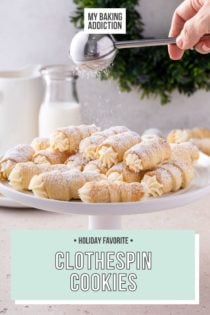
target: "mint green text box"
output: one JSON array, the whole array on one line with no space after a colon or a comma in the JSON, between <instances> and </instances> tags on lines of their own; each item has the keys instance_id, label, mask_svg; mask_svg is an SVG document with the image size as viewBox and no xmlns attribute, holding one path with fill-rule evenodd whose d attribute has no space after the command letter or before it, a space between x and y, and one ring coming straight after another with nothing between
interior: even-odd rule
<instances>
[{"instance_id":1,"label":"mint green text box","mask_svg":"<svg viewBox=\"0 0 210 315\"><path fill-rule=\"evenodd\" d=\"M12 282L11 291L12 299L17 300L158 300L195 300L195 235L194 231L170 230L111 231L98 230L91 231L43 230L14 230L12 233L12 260L11 264L12 274ZM75 252L99 251L110 252L127 252L148 251L152 252L152 266L151 270L137 270L133 265L130 270L95 271L94 269L90 270L57 270L55 267L55 253L60 251L64 252L68 251L74 257ZM137 277L136 283L137 287L134 292L127 291L107 292L98 291L96 292L91 290L84 292L80 290L76 292L70 290L69 278L72 272L80 274L88 272L88 274L109 272L114 273L135 273ZM128 244L79 244L79 238L82 237L89 239L89 237L128 237Z\"/></svg>"}]
</instances>

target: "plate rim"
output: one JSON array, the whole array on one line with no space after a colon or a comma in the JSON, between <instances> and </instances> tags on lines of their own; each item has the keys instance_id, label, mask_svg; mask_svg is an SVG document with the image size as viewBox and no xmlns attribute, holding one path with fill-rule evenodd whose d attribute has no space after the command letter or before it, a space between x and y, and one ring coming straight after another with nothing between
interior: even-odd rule
<instances>
[{"instance_id":1,"label":"plate rim","mask_svg":"<svg viewBox=\"0 0 210 315\"><path fill-rule=\"evenodd\" d=\"M28 208L29 210L29 206L27 206L23 204L16 202L16 201L1 194L0 195L0 209L5 208L13 208L20 209L24 208L24 209Z\"/></svg>"},{"instance_id":2,"label":"plate rim","mask_svg":"<svg viewBox=\"0 0 210 315\"><path fill-rule=\"evenodd\" d=\"M46 199L37 197L27 192L27 193L18 191L11 187L7 184L0 183L0 189L6 196L15 201L28 207L59 213L71 214L90 215L125 215L147 213L155 212L168 209L178 208L191 203L201 198L210 193L210 184L206 186L201 188L195 189L191 191L189 189L185 192L180 193L175 195L175 194L158 198L153 198L141 201L134 202L108 203L86 203L79 201L63 201Z\"/></svg>"}]
</instances>

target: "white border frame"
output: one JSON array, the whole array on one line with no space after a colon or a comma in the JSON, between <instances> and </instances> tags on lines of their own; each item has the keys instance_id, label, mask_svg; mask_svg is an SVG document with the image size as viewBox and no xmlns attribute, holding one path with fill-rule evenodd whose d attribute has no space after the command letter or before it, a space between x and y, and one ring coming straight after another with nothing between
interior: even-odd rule
<instances>
[{"instance_id":1,"label":"white border frame","mask_svg":"<svg viewBox=\"0 0 210 315\"><path fill-rule=\"evenodd\" d=\"M199 234L195 234L195 299L193 300L15 300L15 304L20 305L43 305L47 304L54 305L143 305L141 304L148 305L173 305L171 304L178 305L195 305L199 304L199 272L200 274L199 265Z\"/></svg>"}]
</instances>

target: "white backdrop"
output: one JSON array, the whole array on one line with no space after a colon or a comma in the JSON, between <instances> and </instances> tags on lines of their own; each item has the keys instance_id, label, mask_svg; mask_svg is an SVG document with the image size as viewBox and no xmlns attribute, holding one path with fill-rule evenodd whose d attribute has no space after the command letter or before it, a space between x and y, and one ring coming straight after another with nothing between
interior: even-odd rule
<instances>
[{"instance_id":1,"label":"white backdrop","mask_svg":"<svg viewBox=\"0 0 210 315\"><path fill-rule=\"evenodd\" d=\"M0 0L0 69L7 69L17 68L27 64L51 64L70 63L68 56L68 49L71 38L76 31L73 26L69 23L69 16L74 10L73 0ZM79 93L81 102L83 106L83 116L85 122L97 122L104 126L115 124L125 124L137 131L141 131L150 127L158 127L166 130L175 127L190 127L196 125L210 126L210 93L199 92L190 98L174 93L172 101L168 106L161 107L158 99L141 100L136 92L128 93L120 93L116 83L111 81L103 82L93 79L80 79L79 86ZM140 7L145 24L145 31L146 35L155 36L162 36L167 35L173 10L182 1L178 0L169 1L167 0L158 0L154 1L140 0Z\"/></svg>"}]
</instances>

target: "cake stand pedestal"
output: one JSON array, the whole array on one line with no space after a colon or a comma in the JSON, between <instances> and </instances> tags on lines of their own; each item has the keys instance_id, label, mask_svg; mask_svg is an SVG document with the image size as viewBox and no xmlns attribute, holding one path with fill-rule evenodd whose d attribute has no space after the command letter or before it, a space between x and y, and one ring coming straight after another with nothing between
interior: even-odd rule
<instances>
[{"instance_id":1,"label":"cake stand pedestal","mask_svg":"<svg viewBox=\"0 0 210 315\"><path fill-rule=\"evenodd\" d=\"M95 215L92 215L88 216L88 228L92 230L99 229L107 229L105 230L112 229L121 229L121 223L122 219L121 216L116 215L110 216L112 215L103 215L99 216Z\"/></svg>"}]
</instances>

